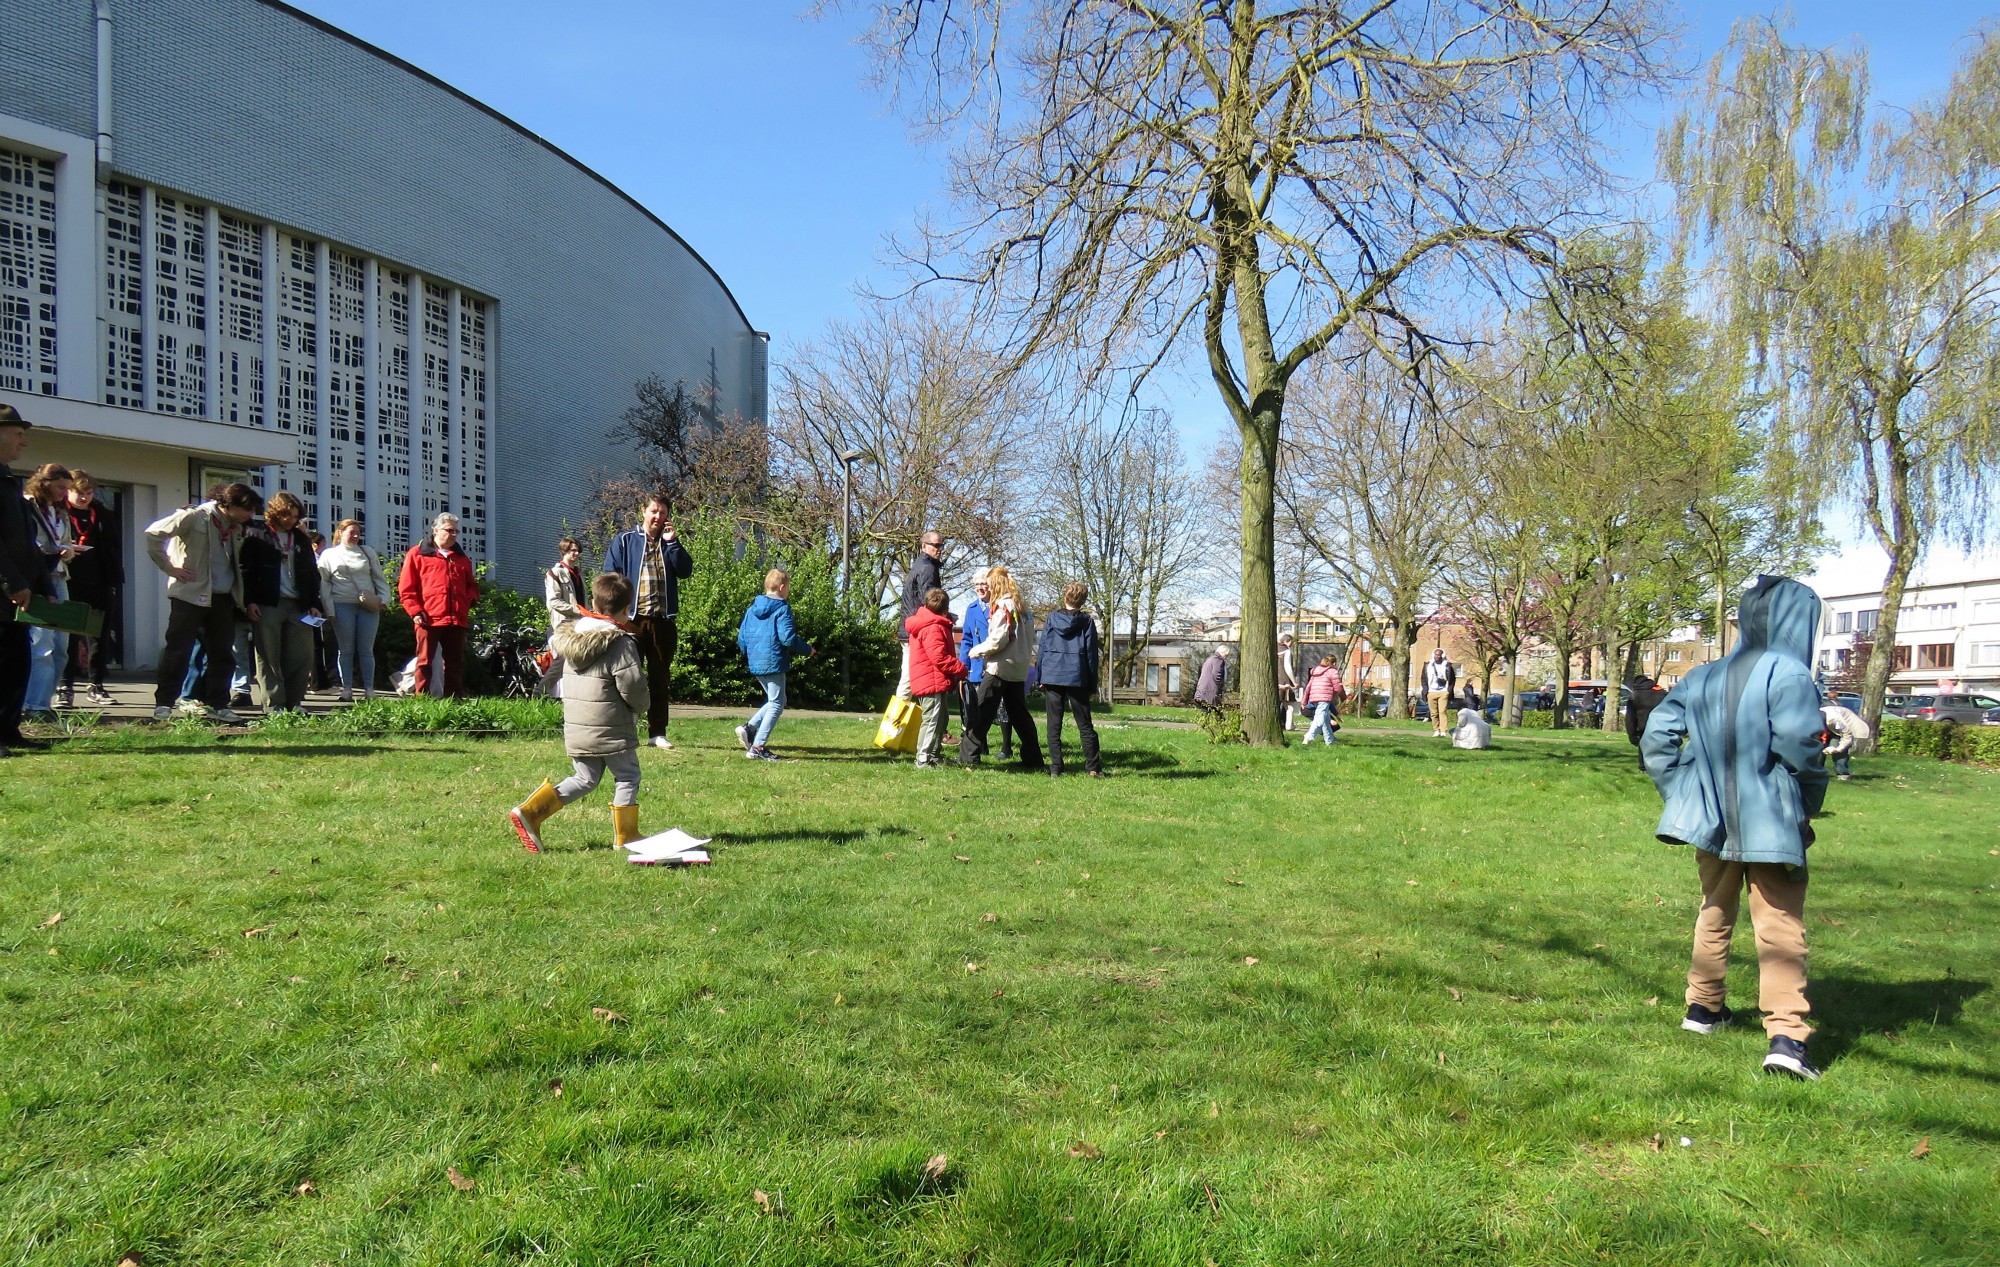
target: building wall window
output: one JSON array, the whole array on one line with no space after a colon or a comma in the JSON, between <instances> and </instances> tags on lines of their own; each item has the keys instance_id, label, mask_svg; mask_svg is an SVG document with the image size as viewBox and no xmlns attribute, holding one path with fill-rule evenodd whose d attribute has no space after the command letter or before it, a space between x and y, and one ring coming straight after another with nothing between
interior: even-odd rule
<instances>
[{"instance_id":1,"label":"building wall window","mask_svg":"<svg viewBox=\"0 0 2000 1267\"><path fill-rule=\"evenodd\" d=\"M1979 600L1973 605L1972 623L2000 623L2000 599Z\"/></svg>"},{"instance_id":2,"label":"building wall window","mask_svg":"<svg viewBox=\"0 0 2000 1267\"><path fill-rule=\"evenodd\" d=\"M1916 647L1916 667L1921 670L1940 669L1949 669L1955 667L1955 644L1949 643L1921 644Z\"/></svg>"},{"instance_id":3,"label":"building wall window","mask_svg":"<svg viewBox=\"0 0 2000 1267\"><path fill-rule=\"evenodd\" d=\"M56 390L56 303L55 168L53 162L0 148L0 389L27 394L54 395Z\"/></svg>"},{"instance_id":4,"label":"building wall window","mask_svg":"<svg viewBox=\"0 0 2000 1267\"><path fill-rule=\"evenodd\" d=\"M1879 620L1879 609L1870 609L1854 613L1854 632L1872 632L1877 628Z\"/></svg>"},{"instance_id":5,"label":"building wall window","mask_svg":"<svg viewBox=\"0 0 2000 1267\"><path fill-rule=\"evenodd\" d=\"M344 517L363 519L370 539L393 551L411 545L410 515L419 513L418 534L443 509L461 517L463 547L476 556L487 555L492 305L439 279L422 279L382 263L374 266L376 329L368 329L370 260L359 254L134 184L114 180L105 186L106 220L102 278L106 309L104 403L287 431L300 439L299 461L263 471L259 487L298 494L312 523L325 530ZM0 388L53 391L53 166L0 151ZM16 384L9 373L18 310L12 281L28 273L19 244L43 240L23 226L46 218L47 350L46 387ZM379 383L367 382L367 348L373 334ZM45 187L45 209L22 190Z\"/></svg>"},{"instance_id":6,"label":"building wall window","mask_svg":"<svg viewBox=\"0 0 2000 1267\"><path fill-rule=\"evenodd\" d=\"M2000 642L1982 642L1971 645L1971 663L1976 666L1988 667L2000 665Z\"/></svg>"},{"instance_id":7,"label":"building wall window","mask_svg":"<svg viewBox=\"0 0 2000 1267\"><path fill-rule=\"evenodd\" d=\"M1851 633L1853 629L1853 612L1842 611L1835 616L1833 632L1837 634L1844 634Z\"/></svg>"},{"instance_id":8,"label":"building wall window","mask_svg":"<svg viewBox=\"0 0 2000 1267\"><path fill-rule=\"evenodd\" d=\"M1958 604L1953 602L1949 603L1920 604L1905 606L1900 613L1900 627L1911 631L1949 628L1956 624Z\"/></svg>"},{"instance_id":9,"label":"building wall window","mask_svg":"<svg viewBox=\"0 0 2000 1267\"><path fill-rule=\"evenodd\" d=\"M1670 663L1677 663L1683 661L1683 651L1678 648L1670 648L1666 653L1666 660Z\"/></svg>"}]
</instances>

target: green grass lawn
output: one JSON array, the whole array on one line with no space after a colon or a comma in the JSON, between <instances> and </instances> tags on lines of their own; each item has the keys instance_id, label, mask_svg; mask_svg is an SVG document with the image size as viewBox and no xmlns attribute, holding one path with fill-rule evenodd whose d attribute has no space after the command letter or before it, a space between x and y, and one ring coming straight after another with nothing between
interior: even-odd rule
<instances>
[{"instance_id":1,"label":"green grass lawn","mask_svg":"<svg viewBox=\"0 0 2000 1267\"><path fill-rule=\"evenodd\" d=\"M1993 1264L2000 1241L2000 775L1906 758L1863 761L1821 824L1809 913L1820 1084L1761 1077L1756 1027L1703 1039L1678 1030L1695 865L1650 837L1658 802L1621 738L1507 736L1484 754L1396 730L1351 734L1334 750L1209 747L1196 731L1107 724L1108 781L910 768L872 753L867 722L786 720L777 766L743 761L725 721L678 722L673 752L646 751L642 825L716 836L713 868L631 868L609 846L608 788L550 821L548 855L526 855L502 820L506 807L564 764L554 740L266 736L217 742L196 726L7 761L0 815L0 1263L468 1263L1322 1263ZM1731 987L1739 1009L1756 1002L1747 917Z\"/></svg>"}]
</instances>

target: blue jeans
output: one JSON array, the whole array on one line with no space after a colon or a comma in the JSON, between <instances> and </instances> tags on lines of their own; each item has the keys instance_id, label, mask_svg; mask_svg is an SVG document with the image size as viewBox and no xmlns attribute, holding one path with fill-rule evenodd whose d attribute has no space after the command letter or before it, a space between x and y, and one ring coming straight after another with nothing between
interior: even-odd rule
<instances>
[{"instance_id":1,"label":"blue jeans","mask_svg":"<svg viewBox=\"0 0 2000 1267\"><path fill-rule=\"evenodd\" d=\"M766 746L770 735L787 704L787 674L782 672L774 674L753 674L765 693L766 701L749 719L747 725L753 735L753 747L762 748Z\"/></svg>"},{"instance_id":2,"label":"blue jeans","mask_svg":"<svg viewBox=\"0 0 2000 1267\"><path fill-rule=\"evenodd\" d=\"M1313 718L1302 745L1310 743L1316 733L1321 735L1325 744L1330 745L1335 741L1334 731L1333 702L1324 701L1305 706L1314 710Z\"/></svg>"},{"instance_id":3,"label":"blue jeans","mask_svg":"<svg viewBox=\"0 0 2000 1267\"><path fill-rule=\"evenodd\" d=\"M337 657L339 677L344 691L351 693L357 691L372 692L375 684L374 647L381 614L368 612L358 603L334 603L333 607L333 622L337 643Z\"/></svg>"},{"instance_id":4,"label":"blue jeans","mask_svg":"<svg viewBox=\"0 0 2000 1267\"><path fill-rule=\"evenodd\" d=\"M52 708L54 695L67 659L70 640L69 633L41 626L33 626L30 637L31 647L30 677L23 710L32 713L49 712ZM54 600L60 602L69 600L67 579L55 574L51 578L54 589Z\"/></svg>"}]
</instances>

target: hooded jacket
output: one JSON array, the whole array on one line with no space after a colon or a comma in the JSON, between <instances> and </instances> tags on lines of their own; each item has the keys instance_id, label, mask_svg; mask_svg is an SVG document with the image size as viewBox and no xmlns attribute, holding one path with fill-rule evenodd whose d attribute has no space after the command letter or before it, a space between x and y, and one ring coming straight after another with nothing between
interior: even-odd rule
<instances>
[{"instance_id":1,"label":"hooded jacket","mask_svg":"<svg viewBox=\"0 0 2000 1267\"><path fill-rule=\"evenodd\" d=\"M563 624L552 632L549 647L564 660L563 703L565 751L571 756L602 757L637 750L636 715L649 711L650 697L635 639L618 625L594 615Z\"/></svg>"},{"instance_id":2,"label":"hooded jacket","mask_svg":"<svg viewBox=\"0 0 2000 1267\"><path fill-rule=\"evenodd\" d=\"M1311 705L1334 702L1344 694L1344 685L1338 667L1334 665L1314 665L1307 674L1304 691L1304 703Z\"/></svg>"},{"instance_id":3,"label":"hooded jacket","mask_svg":"<svg viewBox=\"0 0 2000 1267\"><path fill-rule=\"evenodd\" d=\"M1095 624L1089 613L1060 607L1045 618L1039 638L1038 657L1041 685L1080 689L1087 694L1096 694L1102 645Z\"/></svg>"},{"instance_id":4,"label":"hooded jacket","mask_svg":"<svg viewBox=\"0 0 2000 1267\"><path fill-rule=\"evenodd\" d=\"M1809 588L1791 579L1765 576L1743 595L1739 607L1740 643L1728 656L1691 671L1652 712L1640 744L1641 759L1666 802L1655 834L1665 842L1690 844L1725 860L1803 866L1813 835L1807 820L1820 809L1828 780L1820 752L1822 726L1818 690L1808 667L1820 616L1821 602Z\"/></svg>"},{"instance_id":5,"label":"hooded jacket","mask_svg":"<svg viewBox=\"0 0 2000 1267\"><path fill-rule=\"evenodd\" d=\"M739 625L738 645L746 659L748 670L752 675L765 676L788 672L792 656L810 653L812 644L799 635L791 607L787 601L769 594L757 596L746 611Z\"/></svg>"},{"instance_id":6,"label":"hooded jacket","mask_svg":"<svg viewBox=\"0 0 2000 1267\"><path fill-rule=\"evenodd\" d=\"M911 696L918 697L941 694L950 690L954 682L966 676L967 670L954 653L952 645L952 622L949 615L920 608L904 621L904 630L910 647L909 666Z\"/></svg>"}]
</instances>

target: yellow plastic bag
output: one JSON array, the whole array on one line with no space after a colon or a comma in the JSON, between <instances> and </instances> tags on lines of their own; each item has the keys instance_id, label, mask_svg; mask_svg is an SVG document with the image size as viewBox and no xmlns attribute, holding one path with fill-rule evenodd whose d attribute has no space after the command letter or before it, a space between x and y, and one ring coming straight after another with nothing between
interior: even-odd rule
<instances>
[{"instance_id":1,"label":"yellow plastic bag","mask_svg":"<svg viewBox=\"0 0 2000 1267\"><path fill-rule=\"evenodd\" d=\"M880 720L874 741L875 745L888 751L912 753L916 752L921 715L921 708L912 701L892 696Z\"/></svg>"}]
</instances>

